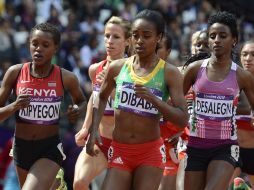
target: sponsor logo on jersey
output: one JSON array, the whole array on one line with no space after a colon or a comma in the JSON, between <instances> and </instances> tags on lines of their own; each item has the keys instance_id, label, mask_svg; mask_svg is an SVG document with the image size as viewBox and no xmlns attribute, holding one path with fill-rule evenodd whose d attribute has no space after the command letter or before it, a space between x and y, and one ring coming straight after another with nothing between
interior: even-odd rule
<instances>
[{"instance_id":1,"label":"sponsor logo on jersey","mask_svg":"<svg viewBox=\"0 0 254 190\"><path fill-rule=\"evenodd\" d=\"M56 91L55 89L39 89L29 88L23 87L19 87L18 90L18 94L27 94L33 96L57 96Z\"/></svg>"},{"instance_id":2,"label":"sponsor logo on jersey","mask_svg":"<svg viewBox=\"0 0 254 190\"><path fill-rule=\"evenodd\" d=\"M118 158L115 158L112 162L116 164L121 164L122 166L123 162L121 158L122 157L116 157Z\"/></svg>"}]
</instances>

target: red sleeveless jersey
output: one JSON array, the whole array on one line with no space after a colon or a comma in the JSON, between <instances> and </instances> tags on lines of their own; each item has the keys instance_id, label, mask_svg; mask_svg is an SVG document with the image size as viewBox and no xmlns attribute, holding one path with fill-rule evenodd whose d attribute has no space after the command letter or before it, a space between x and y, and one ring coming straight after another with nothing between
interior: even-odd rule
<instances>
[{"instance_id":1,"label":"red sleeveless jersey","mask_svg":"<svg viewBox=\"0 0 254 190\"><path fill-rule=\"evenodd\" d=\"M38 78L31 76L30 71L31 63L25 63L22 67L17 79L16 90L16 95L23 94L30 94L30 105L26 108L19 110L16 118L20 121L33 124L51 125L59 123L60 113L60 107L63 96L64 93L60 67L54 64L49 76L42 78Z\"/></svg>"},{"instance_id":2,"label":"red sleeveless jersey","mask_svg":"<svg viewBox=\"0 0 254 190\"><path fill-rule=\"evenodd\" d=\"M96 86L97 80L96 82L96 77L99 73L103 71L103 67L107 64L107 60L103 60L105 61L102 61L96 70L96 72L95 76L92 81L94 86L95 84Z\"/></svg>"},{"instance_id":3,"label":"red sleeveless jersey","mask_svg":"<svg viewBox=\"0 0 254 190\"><path fill-rule=\"evenodd\" d=\"M101 86L97 83L96 78L96 76L101 72L103 71L103 67L106 65L107 61L108 60L105 60L101 62L101 63L96 70L96 74L94 78L92 79L93 85L93 101L94 101L100 90ZM106 115L110 116L114 115L114 109L113 107L114 103L113 99L109 96L106 106L104 113L104 115Z\"/></svg>"}]
</instances>

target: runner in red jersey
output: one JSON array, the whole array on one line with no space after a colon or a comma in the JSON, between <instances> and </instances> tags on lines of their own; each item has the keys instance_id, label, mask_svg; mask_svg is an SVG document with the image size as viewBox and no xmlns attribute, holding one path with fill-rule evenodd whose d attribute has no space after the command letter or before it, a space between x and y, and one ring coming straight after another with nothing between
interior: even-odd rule
<instances>
[{"instance_id":1,"label":"runner in red jersey","mask_svg":"<svg viewBox=\"0 0 254 190\"><path fill-rule=\"evenodd\" d=\"M64 89L71 95L73 103L68 108L65 114L71 122L75 122L80 115L81 111L85 111L86 105L86 101L79 84L78 80L74 74L55 65L51 65L51 59L58 49L60 44L60 33L56 27L48 23L41 23L32 28L30 36L30 50L32 62L14 65L8 69L4 77L0 92L0 120L4 120L14 113L16 114L16 126L14 142L14 149L13 154L21 189L49 189L52 184L61 165L66 156L65 156L59 136L59 129L60 107ZM8 105L4 106L13 89L17 97L16 101Z\"/></svg>"},{"instance_id":2,"label":"runner in red jersey","mask_svg":"<svg viewBox=\"0 0 254 190\"><path fill-rule=\"evenodd\" d=\"M251 184L252 188L254 188L254 161L253 163L254 157L254 138L253 111L251 111L250 106L250 105L244 92L241 92L239 100L239 104L237 108L237 112L236 119L237 129L238 141L240 148L240 162L239 166L236 170L234 177L239 176L241 172L247 173L249 181ZM242 46L240 50L240 60L242 65L244 69L245 70L249 71L252 75L253 81L254 79L254 41L246 41Z\"/></svg>"},{"instance_id":3,"label":"runner in red jersey","mask_svg":"<svg viewBox=\"0 0 254 190\"><path fill-rule=\"evenodd\" d=\"M130 44L130 32L131 26L130 22L125 20L120 17L113 16L108 21L105 26L104 37L107 56L106 60L104 60L98 63L91 65L89 69L89 74L93 84L93 94L90 99L88 104L87 113L84 123L81 130L76 134L76 143L81 146L85 146L85 139L89 128L91 123L92 105L95 99L101 88L101 84L104 79L105 72L109 65L111 61L122 58L126 55L128 49ZM97 142L95 146L96 151L98 151L98 155L96 157L92 157L87 154L84 149L80 154L78 158L76 163L75 170L74 182L73 186L75 190L83 189L88 189L90 184L93 179L104 171L108 166L108 150L111 144L112 134L114 127L114 117L113 100L114 92L112 92L112 96L109 96L102 120L99 128L102 144Z\"/></svg>"}]
</instances>

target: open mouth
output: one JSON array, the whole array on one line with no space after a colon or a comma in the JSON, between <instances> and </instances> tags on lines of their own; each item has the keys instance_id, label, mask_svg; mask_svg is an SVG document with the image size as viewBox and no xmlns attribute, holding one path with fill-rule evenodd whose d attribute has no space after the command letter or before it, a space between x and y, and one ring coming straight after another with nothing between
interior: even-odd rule
<instances>
[{"instance_id":1,"label":"open mouth","mask_svg":"<svg viewBox=\"0 0 254 190\"><path fill-rule=\"evenodd\" d=\"M44 57L42 55L38 54L37 54L32 57L36 60L41 59Z\"/></svg>"},{"instance_id":2,"label":"open mouth","mask_svg":"<svg viewBox=\"0 0 254 190\"><path fill-rule=\"evenodd\" d=\"M136 52L143 52L145 49L142 47L136 47L135 50L136 48Z\"/></svg>"}]
</instances>

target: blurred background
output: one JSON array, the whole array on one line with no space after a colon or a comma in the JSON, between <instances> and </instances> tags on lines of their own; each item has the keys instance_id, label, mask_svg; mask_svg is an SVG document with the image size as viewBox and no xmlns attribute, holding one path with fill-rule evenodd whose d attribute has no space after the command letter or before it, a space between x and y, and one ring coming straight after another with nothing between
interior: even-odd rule
<instances>
[{"instance_id":1,"label":"blurred background","mask_svg":"<svg viewBox=\"0 0 254 190\"><path fill-rule=\"evenodd\" d=\"M62 40L60 49L52 62L66 69L75 73L79 80L81 87L88 99L91 93L91 83L88 76L88 67L92 64L102 60L106 57L105 53L103 35L105 22L113 15L121 16L131 21L139 11L147 8L150 9L158 10L164 15L168 30L173 39L173 44L171 53L168 61L177 66L181 66L190 54L190 37L196 30L205 29L208 17L216 12L220 10L226 10L237 15L240 34L239 43L254 38L254 0L232 0L228 1L214 0L0 0L0 82L6 70L12 65L20 63L27 62L31 60L28 46L29 32L34 25L42 22L49 22L57 26L62 34ZM68 189L72 189L72 183L75 163L81 148L75 145L74 136L76 132L82 125L83 120L81 120L74 126L69 123L65 118L62 117L60 130L67 159L64 163L65 175L65 179L68 185ZM11 163L11 159L8 155L15 126L14 117L0 123L0 190L2 189L7 170ZM62 109L64 113L66 106L70 103L70 98L66 95ZM9 101L12 101L12 96Z\"/></svg>"}]
</instances>

